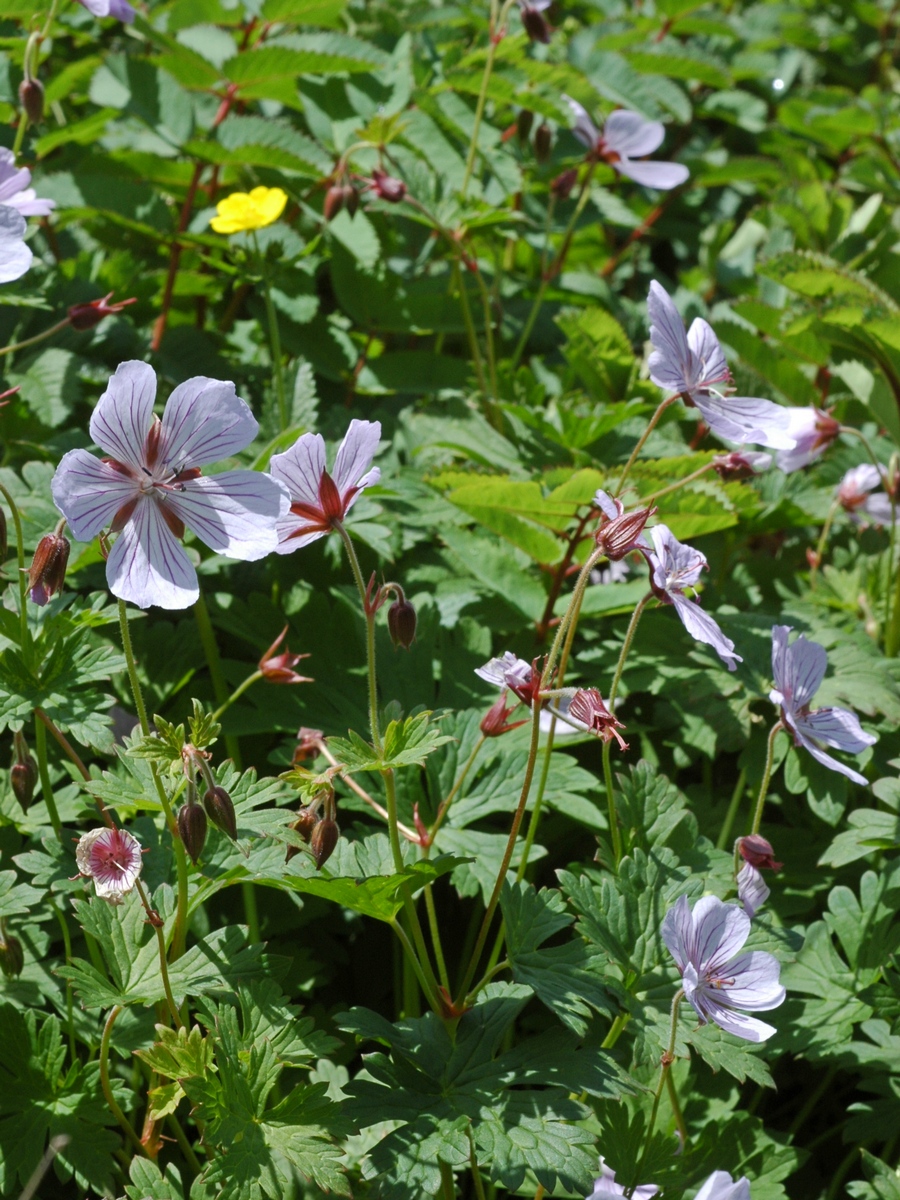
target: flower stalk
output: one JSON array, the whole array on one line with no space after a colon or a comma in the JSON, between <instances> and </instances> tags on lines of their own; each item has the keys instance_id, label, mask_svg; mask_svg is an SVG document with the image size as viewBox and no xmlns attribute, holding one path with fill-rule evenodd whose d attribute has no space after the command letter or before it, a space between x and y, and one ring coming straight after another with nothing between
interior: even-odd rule
<instances>
[{"instance_id":1,"label":"flower stalk","mask_svg":"<svg viewBox=\"0 0 900 1200\"><path fill-rule=\"evenodd\" d=\"M773 726L768 736L767 753L760 789L754 810L750 833L754 835L758 833L761 823L764 806L767 795L773 767L775 741L779 732L784 729L783 721L779 720Z\"/></svg>"}]
</instances>

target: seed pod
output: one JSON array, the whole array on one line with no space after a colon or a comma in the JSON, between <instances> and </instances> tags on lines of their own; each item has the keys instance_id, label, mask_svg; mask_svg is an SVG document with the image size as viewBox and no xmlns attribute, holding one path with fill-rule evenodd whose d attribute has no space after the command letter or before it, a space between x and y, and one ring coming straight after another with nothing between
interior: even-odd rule
<instances>
[{"instance_id":1,"label":"seed pod","mask_svg":"<svg viewBox=\"0 0 900 1200\"><path fill-rule=\"evenodd\" d=\"M391 176L376 167L372 174L371 189L379 198L391 203L398 203L405 198L407 189L405 183L401 180Z\"/></svg>"},{"instance_id":2,"label":"seed pod","mask_svg":"<svg viewBox=\"0 0 900 1200\"><path fill-rule=\"evenodd\" d=\"M414 606L404 598L395 600L393 604L389 607L387 616L389 633L394 646L409 649L415 638L417 622L417 616Z\"/></svg>"},{"instance_id":3,"label":"seed pod","mask_svg":"<svg viewBox=\"0 0 900 1200\"><path fill-rule=\"evenodd\" d=\"M344 201L344 191L342 186L336 185L331 185L326 192L323 208L323 214L326 221L331 222L336 217L343 207Z\"/></svg>"},{"instance_id":4,"label":"seed pod","mask_svg":"<svg viewBox=\"0 0 900 1200\"><path fill-rule=\"evenodd\" d=\"M182 806L177 815L177 824L179 835L192 862L196 864L201 855L205 845L207 834L207 815L202 806L196 803L188 802Z\"/></svg>"},{"instance_id":5,"label":"seed pod","mask_svg":"<svg viewBox=\"0 0 900 1200\"><path fill-rule=\"evenodd\" d=\"M28 576L29 594L31 601L40 606L46 605L53 595L60 591L64 582L70 547L69 540L56 533L44 536L37 546Z\"/></svg>"},{"instance_id":6,"label":"seed pod","mask_svg":"<svg viewBox=\"0 0 900 1200\"><path fill-rule=\"evenodd\" d=\"M19 96L20 102L30 124L37 124L42 120L44 108L44 88L39 80L26 78L19 84Z\"/></svg>"},{"instance_id":7,"label":"seed pod","mask_svg":"<svg viewBox=\"0 0 900 1200\"><path fill-rule=\"evenodd\" d=\"M6 977L13 978L20 975L24 966L24 954L22 945L18 938L7 934L4 941L0 941L0 969Z\"/></svg>"},{"instance_id":8,"label":"seed pod","mask_svg":"<svg viewBox=\"0 0 900 1200\"><path fill-rule=\"evenodd\" d=\"M552 134L550 128L546 123L542 123L536 130L534 138L534 149L535 155L539 162L544 162L549 158L552 146Z\"/></svg>"},{"instance_id":9,"label":"seed pod","mask_svg":"<svg viewBox=\"0 0 900 1200\"><path fill-rule=\"evenodd\" d=\"M525 109L521 109L518 114L516 123L517 127L517 131L520 142L524 143L528 140L533 124L534 118L534 114L531 110Z\"/></svg>"},{"instance_id":10,"label":"seed pod","mask_svg":"<svg viewBox=\"0 0 900 1200\"><path fill-rule=\"evenodd\" d=\"M23 809L27 811L32 801L38 778L38 766L33 756L28 754L24 761L18 761L13 764L10 771L10 782L13 793Z\"/></svg>"},{"instance_id":11,"label":"seed pod","mask_svg":"<svg viewBox=\"0 0 900 1200\"><path fill-rule=\"evenodd\" d=\"M317 869L321 868L334 851L340 835L339 827L336 821L329 817L325 817L318 821L313 831L310 840L310 846Z\"/></svg>"},{"instance_id":12,"label":"seed pod","mask_svg":"<svg viewBox=\"0 0 900 1200\"><path fill-rule=\"evenodd\" d=\"M233 841L237 839L237 831L235 809L230 796L224 788L217 785L208 790L203 797L203 804L209 819Z\"/></svg>"},{"instance_id":13,"label":"seed pod","mask_svg":"<svg viewBox=\"0 0 900 1200\"><path fill-rule=\"evenodd\" d=\"M297 819L288 827L294 831L308 844L311 840L312 834L319 820L318 813L313 809L305 806L300 808ZM289 862L294 856L300 852L300 848L290 844L286 850L285 863Z\"/></svg>"},{"instance_id":14,"label":"seed pod","mask_svg":"<svg viewBox=\"0 0 900 1200\"><path fill-rule=\"evenodd\" d=\"M550 41L551 28L540 10L527 6L521 9L521 19L526 32L531 41L537 41L547 45Z\"/></svg>"}]
</instances>

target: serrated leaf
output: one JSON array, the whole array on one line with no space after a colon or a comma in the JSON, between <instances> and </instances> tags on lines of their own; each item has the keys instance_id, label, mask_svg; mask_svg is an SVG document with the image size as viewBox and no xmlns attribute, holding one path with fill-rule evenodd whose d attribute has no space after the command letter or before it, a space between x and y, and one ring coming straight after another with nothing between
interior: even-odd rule
<instances>
[{"instance_id":1,"label":"serrated leaf","mask_svg":"<svg viewBox=\"0 0 900 1200\"><path fill-rule=\"evenodd\" d=\"M332 736L327 742L332 753L350 773L357 771L382 771L415 765L423 766L429 754L450 740L430 719L432 714L426 710L403 720L391 720L382 733L382 750L380 754L351 730L350 740Z\"/></svg>"}]
</instances>

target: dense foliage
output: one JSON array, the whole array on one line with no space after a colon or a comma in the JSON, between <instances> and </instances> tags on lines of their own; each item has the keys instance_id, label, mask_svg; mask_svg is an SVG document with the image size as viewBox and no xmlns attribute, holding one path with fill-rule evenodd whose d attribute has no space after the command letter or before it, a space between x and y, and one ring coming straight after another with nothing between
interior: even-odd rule
<instances>
[{"instance_id":1,"label":"dense foliage","mask_svg":"<svg viewBox=\"0 0 900 1200\"><path fill-rule=\"evenodd\" d=\"M893 0L482 0L151 0L132 9L124 0L1 0L0 379L0 507L10 534L0 621L0 725L9 746L0 787L0 1196L39 1195L167 1200L310 1200L324 1192L374 1198L651 1195L704 1197L764 1200L900 1200L900 587L896 535L900 472L900 15ZM152 525L175 558L137 582ZM111 444L101 422L131 405L136 437ZM767 399L739 429L718 338L739 396Z\"/></svg>"}]
</instances>

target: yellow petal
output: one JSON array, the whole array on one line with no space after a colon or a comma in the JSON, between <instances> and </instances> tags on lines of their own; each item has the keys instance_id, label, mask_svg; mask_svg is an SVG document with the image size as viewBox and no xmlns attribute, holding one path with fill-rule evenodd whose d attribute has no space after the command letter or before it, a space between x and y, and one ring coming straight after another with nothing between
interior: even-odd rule
<instances>
[{"instance_id":1,"label":"yellow petal","mask_svg":"<svg viewBox=\"0 0 900 1200\"><path fill-rule=\"evenodd\" d=\"M286 193L280 188L273 188L257 187L250 194L250 199L258 214L258 227L269 225L279 218L284 210L288 198Z\"/></svg>"}]
</instances>

